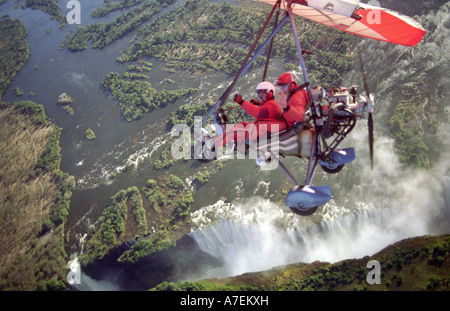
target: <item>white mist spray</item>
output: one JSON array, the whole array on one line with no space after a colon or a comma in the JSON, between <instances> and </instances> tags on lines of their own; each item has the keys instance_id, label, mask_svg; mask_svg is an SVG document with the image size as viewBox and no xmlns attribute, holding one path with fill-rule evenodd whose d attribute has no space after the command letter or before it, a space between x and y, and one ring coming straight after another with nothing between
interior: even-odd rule
<instances>
[{"instance_id":1,"label":"white mist spray","mask_svg":"<svg viewBox=\"0 0 450 311\"><path fill-rule=\"evenodd\" d=\"M313 217L301 217L291 212L282 204L275 204L265 199L257 197L250 198L243 203L232 204L221 201L196 211L191 215L195 230L190 234L201 250L223 261L223 266L207 273L207 277L222 277L241 274L247 272L266 270L276 266L297 262L312 262L316 260L334 262L348 258L358 258L376 253L388 245L405 238L439 232L433 229L433 220L446 207L442 194L442 177L445 171L441 168L449 163L444 163L432 171L403 169L394 153L392 140L387 138L376 138L375 170L371 170L365 158L357 160L342 172L342 178L348 179L353 175L352 182L345 181L337 175L323 178L342 196L347 196L342 200L334 200L319 209ZM355 135L353 143L360 146L366 146L358 141L365 139L364 135ZM348 202L348 205L336 202Z\"/></svg>"}]
</instances>

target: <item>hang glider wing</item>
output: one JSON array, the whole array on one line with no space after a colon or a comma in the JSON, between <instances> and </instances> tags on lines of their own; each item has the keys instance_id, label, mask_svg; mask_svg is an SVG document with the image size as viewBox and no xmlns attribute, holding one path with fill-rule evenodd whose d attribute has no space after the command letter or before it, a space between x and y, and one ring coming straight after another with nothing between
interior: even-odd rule
<instances>
[{"instance_id":1,"label":"hang glider wing","mask_svg":"<svg viewBox=\"0 0 450 311\"><path fill-rule=\"evenodd\" d=\"M295 14L335 29L343 31L360 36L401 45L414 46L421 41L426 32L421 25L411 18L390 10L362 3L357 0L310 0L306 1L298 0L293 0L292 11ZM274 5L278 0L259 0L262 2ZM282 0L282 7L286 7L286 1Z\"/></svg>"}]
</instances>

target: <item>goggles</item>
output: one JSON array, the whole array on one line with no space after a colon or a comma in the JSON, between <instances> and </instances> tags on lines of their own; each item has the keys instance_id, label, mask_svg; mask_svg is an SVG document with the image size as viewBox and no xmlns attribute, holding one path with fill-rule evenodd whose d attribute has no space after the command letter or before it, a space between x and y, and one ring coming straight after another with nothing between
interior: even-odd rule
<instances>
[{"instance_id":1,"label":"goggles","mask_svg":"<svg viewBox=\"0 0 450 311\"><path fill-rule=\"evenodd\" d=\"M290 84L280 84L282 85L277 85L278 90L281 92L285 92L289 91L290 87Z\"/></svg>"}]
</instances>

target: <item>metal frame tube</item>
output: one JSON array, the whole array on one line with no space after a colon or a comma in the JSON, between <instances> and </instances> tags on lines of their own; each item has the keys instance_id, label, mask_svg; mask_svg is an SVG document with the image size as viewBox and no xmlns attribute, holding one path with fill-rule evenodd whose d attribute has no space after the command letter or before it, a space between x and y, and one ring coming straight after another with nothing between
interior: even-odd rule
<instances>
[{"instance_id":1,"label":"metal frame tube","mask_svg":"<svg viewBox=\"0 0 450 311\"><path fill-rule=\"evenodd\" d=\"M299 186L299 184L296 180L284 165L280 160L278 156L275 155L271 152L270 152L273 159L275 159L278 163L280 168L283 172L289 179L293 184L295 186Z\"/></svg>"},{"instance_id":2,"label":"metal frame tube","mask_svg":"<svg viewBox=\"0 0 450 311\"><path fill-rule=\"evenodd\" d=\"M287 20L287 16L286 15L283 19L271 34L262 45L255 53L255 54L252 58L247 64L239 76L240 79L245 72L250 66L253 62L261 53L268 43L270 43L272 39L278 32L282 27Z\"/></svg>"},{"instance_id":3,"label":"metal frame tube","mask_svg":"<svg viewBox=\"0 0 450 311\"><path fill-rule=\"evenodd\" d=\"M317 132L314 133L314 138L313 138L310 152L310 156L308 164L307 172L305 182L305 186L310 186L316 171L317 166L318 162L317 153L317 149L319 136Z\"/></svg>"},{"instance_id":4,"label":"metal frame tube","mask_svg":"<svg viewBox=\"0 0 450 311\"><path fill-rule=\"evenodd\" d=\"M271 34L262 45L255 53L255 54L248 62L242 70L240 74L237 79L240 79L246 71L261 53L263 50L272 39L279 31L285 23L286 22L288 17L286 15L283 19L273 31ZM207 121L214 111L216 111L218 107L220 107L222 103L222 98L217 101L215 105L209 112L202 121L202 125Z\"/></svg>"},{"instance_id":5,"label":"metal frame tube","mask_svg":"<svg viewBox=\"0 0 450 311\"><path fill-rule=\"evenodd\" d=\"M294 39L299 57L300 65L301 66L305 82L306 83L308 83L307 87L306 87L309 98L311 103L313 102L313 99L310 86L309 85L309 81L306 68L302 54L302 49L299 41L295 24L294 17L292 11L291 5L289 5L288 8L288 15L290 18L291 25L294 36Z\"/></svg>"},{"instance_id":6,"label":"metal frame tube","mask_svg":"<svg viewBox=\"0 0 450 311\"><path fill-rule=\"evenodd\" d=\"M315 109L308 76L306 66L302 54L302 49L298 37L297 30L295 25L294 16L292 10L292 2L290 2L287 9L290 20L291 26L293 33L299 59L300 64L305 82L307 84L306 88L310 101L312 104L311 110L314 115L315 113L314 109ZM316 132L314 137L312 147L311 145L310 155L305 183L305 186L310 186L314 177L318 163L318 159L316 155L320 147L320 133Z\"/></svg>"}]
</instances>

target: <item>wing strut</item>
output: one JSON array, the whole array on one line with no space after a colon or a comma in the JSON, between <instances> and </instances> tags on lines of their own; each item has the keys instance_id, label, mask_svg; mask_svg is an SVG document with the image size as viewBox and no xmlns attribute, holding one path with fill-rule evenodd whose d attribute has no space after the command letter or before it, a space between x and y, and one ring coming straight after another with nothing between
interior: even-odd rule
<instances>
[{"instance_id":1,"label":"wing strut","mask_svg":"<svg viewBox=\"0 0 450 311\"><path fill-rule=\"evenodd\" d=\"M260 54L262 50L273 37L279 30L284 23L285 20L282 21L263 45L256 53L254 57L250 61L248 61L250 57L254 51L263 33L270 21L277 7L279 7L281 3L281 0L278 0L272 9L269 15L264 24L260 30L256 39L249 51L241 67L232 82L223 94L216 103L215 105L205 117L202 122L202 124L206 122L206 120L210 117L212 113L225 104L228 97L238 80L248 68L254 60Z\"/></svg>"},{"instance_id":2,"label":"wing strut","mask_svg":"<svg viewBox=\"0 0 450 311\"><path fill-rule=\"evenodd\" d=\"M307 92L311 103L313 103L313 99L310 86L309 85L309 78L308 78L306 66L302 55L302 51L295 24L294 17L292 11L291 4L289 4L288 9L288 15L290 18L291 25L295 42L302 71L304 79L306 85Z\"/></svg>"},{"instance_id":3,"label":"wing strut","mask_svg":"<svg viewBox=\"0 0 450 311\"><path fill-rule=\"evenodd\" d=\"M266 62L263 76L262 81L265 81L266 79L268 67L270 61L274 38L272 37L271 41L270 42L269 50L267 54L267 58ZM274 29L274 30L277 28L279 19L280 12L281 10L279 6L275 20Z\"/></svg>"},{"instance_id":4,"label":"wing strut","mask_svg":"<svg viewBox=\"0 0 450 311\"><path fill-rule=\"evenodd\" d=\"M373 105L369 89L367 82L364 66L362 59L361 52L361 48L358 53L358 56L360 64L360 70L361 70L364 87L366 93L368 109L368 127L369 149L370 155L371 169L373 169L374 163L374 155L373 144L374 140L373 135L373 120L372 111L373 109L372 105Z\"/></svg>"}]
</instances>

